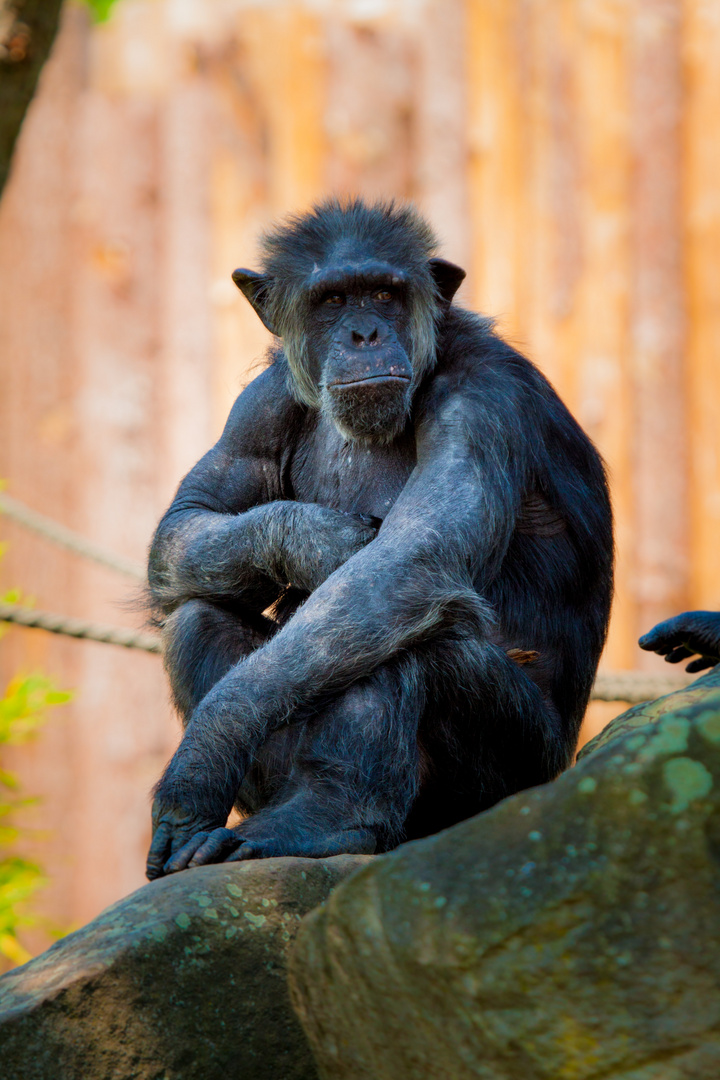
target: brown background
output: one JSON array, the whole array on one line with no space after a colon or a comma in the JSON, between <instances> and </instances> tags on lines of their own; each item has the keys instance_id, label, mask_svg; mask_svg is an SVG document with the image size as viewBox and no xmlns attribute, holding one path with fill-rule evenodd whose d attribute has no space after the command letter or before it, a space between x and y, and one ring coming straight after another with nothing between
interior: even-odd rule
<instances>
[{"instance_id":1,"label":"brown background","mask_svg":"<svg viewBox=\"0 0 720 1080\"><path fill-rule=\"evenodd\" d=\"M26 123L0 211L0 471L14 496L120 553L142 560L154 525L182 475L218 435L230 404L262 356L267 336L228 278L235 265L253 265L256 233L268 221L330 192L413 198L431 218L447 255L470 270L461 300L497 317L503 330L542 367L600 447L610 467L617 520L618 589L605 666L612 669L659 665L638 651L635 638L658 619L690 606L720 607L720 424L720 5L706 0L264 0L120 0L109 24L90 29L83 9L67 7L63 29ZM74 704L54 713L39 742L14 754L26 791L43 795L33 848L52 876L42 905L56 921L81 923L141 883L148 830L148 792L178 738L157 657L11 629L0 648L1 675L41 668L78 692ZM0 568L2 587L19 586L47 609L137 626L123 579L52 547L2 519L0 534L10 545ZM619 709L594 706L594 727Z\"/></svg>"}]
</instances>

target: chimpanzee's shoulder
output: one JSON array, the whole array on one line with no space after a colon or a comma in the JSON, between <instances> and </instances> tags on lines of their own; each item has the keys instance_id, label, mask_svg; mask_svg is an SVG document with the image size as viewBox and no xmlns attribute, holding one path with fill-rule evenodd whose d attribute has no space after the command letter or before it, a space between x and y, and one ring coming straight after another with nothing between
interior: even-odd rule
<instances>
[{"instance_id":1,"label":"chimpanzee's shoulder","mask_svg":"<svg viewBox=\"0 0 720 1080\"><path fill-rule=\"evenodd\" d=\"M535 365L498 334L492 319L452 306L446 317L438 339L437 360L428 388L432 396L454 393L482 396L487 404L495 396L509 408L514 400L518 408L526 407L528 399L544 400L546 404L557 397L550 385Z\"/></svg>"},{"instance_id":2,"label":"chimpanzee's shoulder","mask_svg":"<svg viewBox=\"0 0 720 1080\"><path fill-rule=\"evenodd\" d=\"M446 373L457 377L493 381L499 377L509 383L515 381L526 384L547 383L534 364L498 334L493 319L464 309L452 306L444 321L438 344L438 375Z\"/></svg>"},{"instance_id":3,"label":"chimpanzee's shoulder","mask_svg":"<svg viewBox=\"0 0 720 1080\"><path fill-rule=\"evenodd\" d=\"M226 446L251 450L256 448L266 452L287 442L304 424L308 408L294 398L289 387L287 361L281 348L276 346L269 355L269 363L242 391L232 406L221 440Z\"/></svg>"}]
</instances>

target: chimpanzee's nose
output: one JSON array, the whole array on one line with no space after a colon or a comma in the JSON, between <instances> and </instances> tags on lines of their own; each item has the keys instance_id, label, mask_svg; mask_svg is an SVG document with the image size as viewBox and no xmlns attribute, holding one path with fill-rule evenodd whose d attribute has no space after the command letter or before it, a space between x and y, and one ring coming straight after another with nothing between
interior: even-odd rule
<instances>
[{"instance_id":1,"label":"chimpanzee's nose","mask_svg":"<svg viewBox=\"0 0 720 1080\"><path fill-rule=\"evenodd\" d=\"M360 332L356 330L352 330L352 342L354 346L359 347L366 345L372 345L377 343L378 339L378 334L377 327L375 327L369 332Z\"/></svg>"}]
</instances>

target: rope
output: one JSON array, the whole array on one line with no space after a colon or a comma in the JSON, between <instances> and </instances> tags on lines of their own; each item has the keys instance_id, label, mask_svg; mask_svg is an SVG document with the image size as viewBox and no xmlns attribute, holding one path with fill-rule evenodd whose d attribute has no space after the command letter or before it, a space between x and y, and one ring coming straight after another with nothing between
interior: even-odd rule
<instances>
[{"instance_id":1,"label":"rope","mask_svg":"<svg viewBox=\"0 0 720 1080\"><path fill-rule=\"evenodd\" d=\"M615 701L637 704L652 700L670 693L683 689L696 679L698 675L688 675L682 672L652 673L633 671L622 671L618 672L602 671L597 674L591 697L592 700Z\"/></svg>"},{"instance_id":2,"label":"rope","mask_svg":"<svg viewBox=\"0 0 720 1080\"><path fill-rule=\"evenodd\" d=\"M145 569L142 565L108 550L38 512L26 506L18 500L4 493L0 493L0 512L24 527L75 553L124 575L144 583L146 579Z\"/></svg>"},{"instance_id":3,"label":"rope","mask_svg":"<svg viewBox=\"0 0 720 1080\"><path fill-rule=\"evenodd\" d=\"M67 617L11 604L0 604L0 622L9 622L58 634L156 653L161 653L160 639L154 635ZM111 552L26 506L18 500L4 493L0 493L0 511L16 522L75 553L144 583L146 579L144 566ZM693 678L682 673L659 674L630 671L620 672L598 672L591 696L592 700L615 701L636 704L651 700L685 687Z\"/></svg>"},{"instance_id":4,"label":"rope","mask_svg":"<svg viewBox=\"0 0 720 1080\"><path fill-rule=\"evenodd\" d=\"M16 522L73 552L144 583L146 579L145 570L140 564L111 552L26 506L18 500L4 493L0 493L0 511ZM151 635L83 621L13 605L0 605L0 620L43 629L56 633L160 653L159 639ZM624 672L599 672L591 695L594 700L619 701L633 704L647 701L682 688L693 680L679 673L655 674L628 671Z\"/></svg>"},{"instance_id":5,"label":"rope","mask_svg":"<svg viewBox=\"0 0 720 1080\"><path fill-rule=\"evenodd\" d=\"M90 622L8 603L0 603L0 622L6 622L85 640L89 640L157 654L161 653L161 642L158 636L129 629ZM684 688L693 681L693 677L682 673L657 674L632 671L617 672L598 672L591 696L592 700L615 701L638 704Z\"/></svg>"},{"instance_id":6,"label":"rope","mask_svg":"<svg viewBox=\"0 0 720 1080\"><path fill-rule=\"evenodd\" d=\"M161 642L157 636L129 629L91 622L33 609L14 604L0 603L0 622L8 622L75 638L95 641L151 653L161 653Z\"/></svg>"}]
</instances>

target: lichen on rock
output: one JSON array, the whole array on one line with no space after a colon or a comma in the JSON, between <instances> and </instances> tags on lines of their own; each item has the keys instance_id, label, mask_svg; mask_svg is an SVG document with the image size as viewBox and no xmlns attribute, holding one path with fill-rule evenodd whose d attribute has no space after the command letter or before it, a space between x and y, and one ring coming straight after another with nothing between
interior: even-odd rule
<instances>
[{"instance_id":1,"label":"lichen on rock","mask_svg":"<svg viewBox=\"0 0 720 1080\"><path fill-rule=\"evenodd\" d=\"M64 939L35 960L0 978L0 1075L3 1080L221 1080L316 1080L317 1073L308 1044L290 1006L286 983L286 955L303 915L324 900L340 879L369 860L368 856L340 856L324 860L272 859L196 868L149 884L112 907L81 930Z\"/></svg>"},{"instance_id":2,"label":"lichen on rock","mask_svg":"<svg viewBox=\"0 0 720 1080\"><path fill-rule=\"evenodd\" d=\"M576 767L552 784L516 795L478 817L382 857L338 887L326 904L304 920L291 957L292 994L325 1080L467 1080L715 1080L720 1074L720 672L713 671L685 690L623 713L589 746Z\"/></svg>"}]
</instances>

